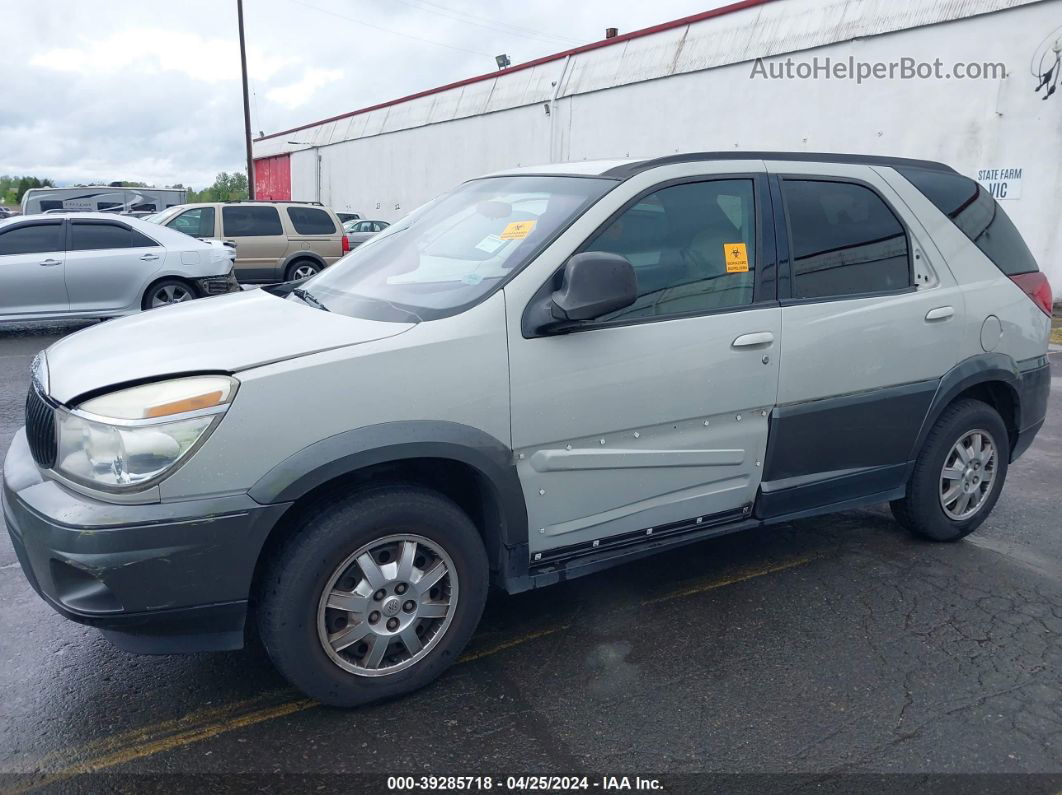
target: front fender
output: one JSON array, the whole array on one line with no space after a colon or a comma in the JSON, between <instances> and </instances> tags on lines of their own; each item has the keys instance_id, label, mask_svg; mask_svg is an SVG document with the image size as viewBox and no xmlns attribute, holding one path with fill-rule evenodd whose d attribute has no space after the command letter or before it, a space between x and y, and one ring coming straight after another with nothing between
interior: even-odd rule
<instances>
[{"instance_id":1,"label":"front fender","mask_svg":"<svg viewBox=\"0 0 1062 795\"><path fill-rule=\"evenodd\" d=\"M400 421L369 426L341 433L311 444L279 463L257 481L248 493L257 502L264 504L292 502L331 480L374 465L426 458L451 460L465 464L476 470L490 487L502 513L501 544L509 548L527 544L528 531L526 506L510 448L502 442L481 430L458 423L439 421Z\"/></svg>"}]
</instances>

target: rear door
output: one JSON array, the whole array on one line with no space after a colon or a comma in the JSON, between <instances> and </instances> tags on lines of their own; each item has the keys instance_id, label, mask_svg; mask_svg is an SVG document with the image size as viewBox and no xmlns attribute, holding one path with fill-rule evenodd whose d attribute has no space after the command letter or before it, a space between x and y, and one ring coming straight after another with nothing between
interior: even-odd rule
<instances>
[{"instance_id":1,"label":"rear door","mask_svg":"<svg viewBox=\"0 0 1062 795\"><path fill-rule=\"evenodd\" d=\"M885 180L868 166L800 163L772 163L773 185L783 211L778 224L789 253L780 284L785 349L779 376L779 394L765 466L761 512L768 517L878 495L884 500L903 483L914 442L940 378L957 362L965 308L961 292L918 221Z\"/></svg>"},{"instance_id":2,"label":"rear door","mask_svg":"<svg viewBox=\"0 0 1062 795\"><path fill-rule=\"evenodd\" d=\"M535 334L520 326L520 313L557 287L557 273L549 277L534 298L511 308L509 330L513 443L531 525L530 547L540 562L611 544L738 520L748 515L755 498L777 386L780 313L773 293L774 241L769 219L767 182L762 170L734 173L735 163L684 166L692 175L660 185L644 174L616 189L602 203L633 191L623 206L592 233L578 251L600 251L624 255L635 267L640 295L634 305L552 337ZM506 288L507 302L521 300L515 284Z\"/></svg>"},{"instance_id":3,"label":"rear door","mask_svg":"<svg viewBox=\"0 0 1062 795\"><path fill-rule=\"evenodd\" d=\"M144 290L165 261L165 248L152 239L127 225L118 221L74 218L69 221L67 249L66 282L72 310L85 312L134 311L140 308Z\"/></svg>"},{"instance_id":4,"label":"rear door","mask_svg":"<svg viewBox=\"0 0 1062 795\"><path fill-rule=\"evenodd\" d=\"M0 317L15 318L20 316L62 313L68 311L69 304L64 276L65 259L64 240L64 221L60 219L24 222L0 228Z\"/></svg>"},{"instance_id":5,"label":"rear door","mask_svg":"<svg viewBox=\"0 0 1062 795\"><path fill-rule=\"evenodd\" d=\"M280 265L288 251L288 240L280 219L278 209L273 205L238 205L222 206L222 228L223 240L236 244L236 263L235 272L238 279L247 281L274 282L282 280Z\"/></svg>"},{"instance_id":6,"label":"rear door","mask_svg":"<svg viewBox=\"0 0 1062 795\"><path fill-rule=\"evenodd\" d=\"M290 205L286 209L293 232L289 255L298 251L311 251L319 255L328 264L335 262L342 254L341 229L336 225L328 211L321 208L296 205Z\"/></svg>"}]
</instances>

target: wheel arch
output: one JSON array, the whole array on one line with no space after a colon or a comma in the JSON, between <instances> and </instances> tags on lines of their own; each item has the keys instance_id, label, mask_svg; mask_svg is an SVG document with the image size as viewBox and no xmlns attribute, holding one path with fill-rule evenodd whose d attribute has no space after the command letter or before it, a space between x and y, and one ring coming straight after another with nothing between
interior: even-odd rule
<instances>
[{"instance_id":1,"label":"wheel arch","mask_svg":"<svg viewBox=\"0 0 1062 795\"><path fill-rule=\"evenodd\" d=\"M526 505L509 447L480 429L437 420L387 423L345 432L311 444L275 466L248 491L258 503L293 503L267 541L262 553L263 560L278 541L292 532L297 532L302 518L332 492L401 483L425 486L450 498L466 512L479 529L485 545L493 574L504 579L514 575L513 566L526 568L528 533Z\"/></svg>"},{"instance_id":2,"label":"wheel arch","mask_svg":"<svg viewBox=\"0 0 1062 795\"><path fill-rule=\"evenodd\" d=\"M312 261L319 265L322 269L326 267L326 263L323 257L315 251L309 250L299 250L287 255L281 263L280 267L281 273L286 273L291 264L298 260L307 259Z\"/></svg>"},{"instance_id":3,"label":"wheel arch","mask_svg":"<svg viewBox=\"0 0 1062 795\"><path fill-rule=\"evenodd\" d=\"M909 458L913 463L921 450L930 431L946 408L957 401L966 398L975 398L992 406L1000 415L1007 429L1011 453L1015 449L1021 424L1020 370L1014 359L1002 353L985 353L967 359L955 366L942 377L919 432Z\"/></svg>"},{"instance_id":4,"label":"wheel arch","mask_svg":"<svg viewBox=\"0 0 1062 795\"><path fill-rule=\"evenodd\" d=\"M166 281L176 281L180 282L189 288L195 298L202 297L193 280L185 275L178 273L163 273L152 278L144 288L141 293L140 298L140 304L142 308L148 296L152 290L160 284Z\"/></svg>"}]
</instances>

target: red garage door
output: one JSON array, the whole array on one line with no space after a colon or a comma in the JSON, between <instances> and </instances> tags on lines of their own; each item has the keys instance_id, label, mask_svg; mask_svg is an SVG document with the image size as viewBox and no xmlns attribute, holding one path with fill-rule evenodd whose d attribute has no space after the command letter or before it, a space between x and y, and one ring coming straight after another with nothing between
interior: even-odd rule
<instances>
[{"instance_id":1,"label":"red garage door","mask_svg":"<svg viewBox=\"0 0 1062 795\"><path fill-rule=\"evenodd\" d=\"M261 200L291 200L290 157L287 153L277 156L258 159L254 161L255 173L255 198Z\"/></svg>"}]
</instances>

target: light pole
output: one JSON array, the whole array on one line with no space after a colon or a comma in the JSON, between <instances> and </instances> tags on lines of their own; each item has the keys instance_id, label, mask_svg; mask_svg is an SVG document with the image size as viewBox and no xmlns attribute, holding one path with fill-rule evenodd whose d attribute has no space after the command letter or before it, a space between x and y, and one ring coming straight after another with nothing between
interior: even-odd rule
<instances>
[{"instance_id":1,"label":"light pole","mask_svg":"<svg viewBox=\"0 0 1062 795\"><path fill-rule=\"evenodd\" d=\"M243 0L237 0L237 9L241 65L245 135L247 170L248 194L249 200L255 200L255 186L251 131L246 55L243 14Z\"/></svg>"}]
</instances>

